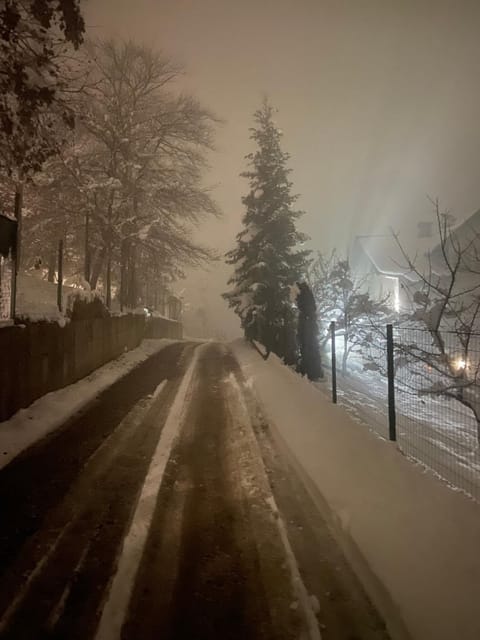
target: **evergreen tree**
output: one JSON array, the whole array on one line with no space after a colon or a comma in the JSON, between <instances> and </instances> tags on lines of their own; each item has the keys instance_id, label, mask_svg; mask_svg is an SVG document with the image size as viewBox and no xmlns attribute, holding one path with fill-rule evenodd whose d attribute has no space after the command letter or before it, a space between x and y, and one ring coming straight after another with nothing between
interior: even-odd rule
<instances>
[{"instance_id":1,"label":"evergreen tree","mask_svg":"<svg viewBox=\"0 0 480 640\"><path fill-rule=\"evenodd\" d=\"M307 238L296 230L296 221L303 213L293 208L298 196L291 194L292 184L288 178L290 171L287 165L290 156L280 148L282 133L277 127L273 119L274 109L266 99L254 116L256 126L251 129L251 139L257 144L257 150L247 156L250 169L240 175L249 181L249 193L241 199L246 209L242 220L244 229L237 235L237 246L227 254L227 262L235 266L235 271L228 284L233 288L223 296L240 318L247 339L260 341L266 348L266 358L272 350L290 364L296 362L295 326L296 322L295 311L290 298L290 287L301 275L308 263L308 251L297 249Z\"/></svg>"},{"instance_id":2,"label":"evergreen tree","mask_svg":"<svg viewBox=\"0 0 480 640\"><path fill-rule=\"evenodd\" d=\"M299 372L305 375L311 380L317 380L324 377L318 340L318 330L316 304L312 291L306 282L298 282L298 294L296 298L296 302L298 310L298 339L300 354L300 358L298 368Z\"/></svg>"}]
</instances>

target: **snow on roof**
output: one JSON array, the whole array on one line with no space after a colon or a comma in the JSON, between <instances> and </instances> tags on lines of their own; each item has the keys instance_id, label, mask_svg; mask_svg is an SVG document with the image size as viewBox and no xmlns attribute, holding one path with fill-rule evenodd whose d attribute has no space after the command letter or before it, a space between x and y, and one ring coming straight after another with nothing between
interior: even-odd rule
<instances>
[{"instance_id":1,"label":"snow on roof","mask_svg":"<svg viewBox=\"0 0 480 640\"><path fill-rule=\"evenodd\" d=\"M456 233L464 231L470 231L473 229L476 233L480 233L480 208L471 215L456 225L453 226L452 231Z\"/></svg>"},{"instance_id":2,"label":"snow on roof","mask_svg":"<svg viewBox=\"0 0 480 640\"><path fill-rule=\"evenodd\" d=\"M405 264L405 260L401 254L393 236L371 235L373 236L357 236L355 241L361 248L370 261L377 272L382 274L391 275L397 274L401 270L400 265Z\"/></svg>"},{"instance_id":3,"label":"snow on roof","mask_svg":"<svg viewBox=\"0 0 480 640\"><path fill-rule=\"evenodd\" d=\"M353 248L353 263L358 257L358 251L362 252L368 259L377 273L382 275L394 277L402 276L409 279L417 280L408 266L407 259L403 254L399 245L392 234L356 236ZM408 257L415 265L419 271L423 271L427 266L428 255L434 244L434 239L430 237L416 238L414 243L403 243L401 237L399 239Z\"/></svg>"},{"instance_id":4,"label":"snow on roof","mask_svg":"<svg viewBox=\"0 0 480 640\"><path fill-rule=\"evenodd\" d=\"M465 247L467 245L475 238L474 248L474 252L480 250L480 209L474 213L463 221L452 227L448 237L454 237L457 242L459 242L461 247ZM442 260L441 245L438 243L432 251L432 258L437 262ZM478 235L478 241L476 238Z\"/></svg>"},{"instance_id":5,"label":"snow on roof","mask_svg":"<svg viewBox=\"0 0 480 640\"><path fill-rule=\"evenodd\" d=\"M373 235L369 236L357 236L354 245L354 256L359 249L368 259L377 273L389 276L397 276L405 273L408 269L405 259L397 243L392 235Z\"/></svg>"},{"instance_id":6,"label":"snow on roof","mask_svg":"<svg viewBox=\"0 0 480 640\"><path fill-rule=\"evenodd\" d=\"M361 256L366 256L376 272L382 275L395 277L402 276L411 280L417 279L408 267L406 259L392 234L357 235L353 244L351 259L352 265L355 269L356 264L361 264ZM430 255L431 267L435 273L442 274L445 270L445 265L441 251L436 223L433 221L433 236L419 237L407 242L400 237L399 239L407 255L421 273L429 268L428 260ZM461 245L469 243L475 235L479 235L479 241L475 243L474 251L480 252L480 209L473 214L453 227L451 233Z\"/></svg>"}]
</instances>

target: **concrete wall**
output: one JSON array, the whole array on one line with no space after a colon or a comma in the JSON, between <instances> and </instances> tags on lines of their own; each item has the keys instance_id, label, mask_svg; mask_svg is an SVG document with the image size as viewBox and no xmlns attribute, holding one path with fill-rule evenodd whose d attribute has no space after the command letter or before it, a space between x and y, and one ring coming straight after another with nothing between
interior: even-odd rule
<instances>
[{"instance_id":1,"label":"concrete wall","mask_svg":"<svg viewBox=\"0 0 480 640\"><path fill-rule=\"evenodd\" d=\"M124 316L72 321L63 327L54 322L36 322L0 328L0 421L7 419L18 410L27 406L42 395L75 382L124 352L138 346L145 337L166 338L181 338L181 323L157 318L148 322L148 332L145 317L141 315L126 315Z\"/></svg>"},{"instance_id":2,"label":"concrete wall","mask_svg":"<svg viewBox=\"0 0 480 640\"><path fill-rule=\"evenodd\" d=\"M259 397L281 443L304 478L312 495L328 519L350 562L385 619L394 640L408 638L416 640L480 640L480 506L460 493L452 490L432 474L404 457L394 444L380 439L366 427L353 421L341 406L335 406L311 384L303 380L273 357L264 363L254 351L243 349L236 352Z\"/></svg>"}]
</instances>

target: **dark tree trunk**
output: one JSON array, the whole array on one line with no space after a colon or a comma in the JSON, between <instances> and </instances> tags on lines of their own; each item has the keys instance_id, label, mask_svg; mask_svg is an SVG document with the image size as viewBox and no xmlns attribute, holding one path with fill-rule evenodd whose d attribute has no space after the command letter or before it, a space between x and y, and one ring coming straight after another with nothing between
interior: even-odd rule
<instances>
[{"instance_id":1,"label":"dark tree trunk","mask_svg":"<svg viewBox=\"0 0 480 640\"><path fill-rule=\"evenodd\" d=\"M120 306L121 312L127 305L127 271L128 257L129 247L128 240L123 239L121 243L120 268Z\"/></svg>"},{"instance_id":2,"label":"dark tree trunk","mask_svg":"<svg viewBox=\"0 0 480 640\"><path fill-rule=\"evenodd\" d=\"M127 306L133 309L137 306L137 293L136 270L136 248L134 244L130 243L128 259L128 267L127 278L128 282L127 289Z\"/></svg>"},{"instance_id":3,"label":"dark tree trunk","mask_svg":"<svg viewBox=\"0 0 480 640\"><path fill-rule=\"evenodd\" d=\"M86 282L90 281L91 262L90 239L89 226L90 228L90 217L88 211L85 216L85 234L84 257L84 278Z\"/></svg>"},{"instance_id":4,"label":"dark tree trunk","mask_svg":"<svg viewBox=\"0 0 480 640\"><path fill-rule=\"evenodd\" d=\"M299 293L297 297L297 307L299 312L298 323L298 340L300 352L300 360L298 366L298 371L312 380L316 380L324 377L318 340L318 330L315 301L312 292L306 283L302 282L298 284L299 289Z\"/></svg>"},{"instance_id":5,"label":"dark tree trunk","mask_svg":"<svg viewBox=\"0 0 480 640\"><path fill-rule=\"evenodd\" d=\"M111 309L111 245L109 244L107 252L106 280L106 305L108 309Z\"/></svg>"},{"instance_id":6,"label":"dark tree trunk","mask_svg":"<svg viewBox=\"0 0 480 640\"><path fill-rule=\"evenodd\" d=\"M55 274L56 270L57 258L56 252L57 251L53 250L49 253L48 268L48 273L47 277L48 281L49 282L53 283L55 280Z\"/></svg>"},{"instance_id":7,"label":"dark tree trunk","mask_svg":"<svg viewBox=\"0 0 480 640\"><path fill-rule=\"evenodd\" d=\"M346 330L345 329L344 338L344 347L342 359L342 375L345 376L347 372L347 362L349 353L348 350L348 334Z\"/></svg>"},{"instance_id":8,"label":"dark tree trunk","mask_svg":"<svg viewBox=\"0 0 480 640\"><path fill-rule=\"evenodd\" d=\"M92 290L95 290L97 286L98 280L104 264L106 255L106 248L102 246L102 249L96 254L91 274L90 281L90 286Z\"/></svg>"}]
</instances>

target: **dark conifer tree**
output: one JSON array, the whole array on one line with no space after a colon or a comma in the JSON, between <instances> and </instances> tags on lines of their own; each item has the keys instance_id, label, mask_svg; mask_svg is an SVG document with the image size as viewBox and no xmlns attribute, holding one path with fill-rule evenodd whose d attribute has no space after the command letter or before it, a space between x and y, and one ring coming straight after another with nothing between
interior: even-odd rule
<instances>
[{"instance_id":1,"label":"dark conifer tree","mask_svg":"<svg viewBox=\"0 0 480 640\"><path fill-rule=\"evenodd\" d=\"M291 365L296 361L295 328L296 323L295 312L290 299L290 288L306 269L309 252L298 248L307 238L296 229L296 221L303 213L293 208L298 196L291 194L292 184L288 178L290 170L287 166L290 155L282 151L280 143L282 134L273 120L274 109L266 99L254 116L256 127L251 129L251 139L257 144L257 150L247 156L250 168L241 175L249 180L249 191L242 201L246 208L243 218L243 229L237 236L237 246L227 254L227 262L235 266L235 271L229 282L232 288L224 296L240 318L246 337L260 342L265 346L267 357L271 350Z\"/></svg>"},{"instance_id":2,"label":"dark conifer tree","mask_svg":"<svg viewBox=\"0 0 480 640\"><path fill-rule=\"evenodd\" d=\"M307 376L311 380L316 380L323 377L323 372L320 351L318 341L318 329L316 307L315 299L311 290L307 283L299 281L298 286L299 291L296 299L298 311L298 341L300 353L300 357L298 367L299 372Z\"/></svg>"}]
</instances>

